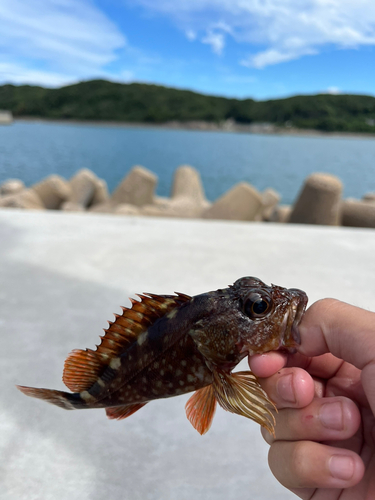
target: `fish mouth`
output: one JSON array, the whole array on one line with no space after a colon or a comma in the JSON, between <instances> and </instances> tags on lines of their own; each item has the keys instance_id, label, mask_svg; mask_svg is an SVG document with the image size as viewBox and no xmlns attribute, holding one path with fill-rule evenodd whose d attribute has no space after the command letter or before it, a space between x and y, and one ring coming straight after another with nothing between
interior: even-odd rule
<instances>
[{"instance_id":1,"label":"fish mouth","mask_svg":"<svg viewBox=\"0 0 375 500\"><path fill-rule=\"evenodd\" d=\"M301 344L301 339L299 330L299 326L306 308L308 299L306 294L302 290L296 289L287 290L295 295L292 300L291 304L283 319L281 327L279 348L287 349L290 352L295 350L295 348Z\"/></svg>"}]
</instances>

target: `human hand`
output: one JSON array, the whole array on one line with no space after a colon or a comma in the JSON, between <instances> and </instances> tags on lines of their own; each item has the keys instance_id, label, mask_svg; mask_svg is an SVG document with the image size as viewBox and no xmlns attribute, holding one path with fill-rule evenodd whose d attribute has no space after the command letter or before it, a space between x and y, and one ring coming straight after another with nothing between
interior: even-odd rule
<instances>
[{"instance_id":1,"label":"human hand","mask_svg":"<svg viewBox=\"0 0 375 500\"><path fill-rule=\"evenodd\" d=\"M299 328L302 341L297 353L292 355L275 352L253 356L249 360L251 370L260 380L261 385L279 409L276 419L275 438L262 428L263 437L270 444L269 463L272 472L280 482L304 500L366 500L375 499L375 314L332 299L325 299L315 303L307 310Z\"/></svg>"}]
</instances>

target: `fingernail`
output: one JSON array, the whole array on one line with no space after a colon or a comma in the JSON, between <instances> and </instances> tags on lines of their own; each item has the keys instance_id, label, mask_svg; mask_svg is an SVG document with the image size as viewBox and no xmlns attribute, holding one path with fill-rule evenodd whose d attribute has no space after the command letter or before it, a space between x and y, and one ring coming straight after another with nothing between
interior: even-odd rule
<instances>
[{"instance_id":1,"label":"fingernail","mask_svg":"<svg viewBox=\"0 0 375 500\"><path fill-rule=\"evenodd\" d=\"M343 415L342 406L341 402L336 401L331 403L326 403L321 406L319 413L319 417L321 422L323 426L329 429L336 430L343 430Z\"/></svg>"},{"instance_id":2,"label":"fingernail","mask_svg":"<svg viewBox=\"0 0 375 500\"><path fill-rule=\"evenodd\" d=\"M296 403L296 400L294 392L293 376L292 374L288 374L283 376L278 380L277 385L277 391L280 397L285 401L289 403Z\"/></svg>"},{"instance_id":3,"label":"fingernail","mask_svg":"<svg viewBox=\"0 0 375 500\"><path fill-rule=\"evenodd\" d=\"M347 456L341 455L333 455L329 461L329 469L333 477L338 479L345 480L350 480L354 473L354 462L352 458Z\"/></svg>"}]
</instances>

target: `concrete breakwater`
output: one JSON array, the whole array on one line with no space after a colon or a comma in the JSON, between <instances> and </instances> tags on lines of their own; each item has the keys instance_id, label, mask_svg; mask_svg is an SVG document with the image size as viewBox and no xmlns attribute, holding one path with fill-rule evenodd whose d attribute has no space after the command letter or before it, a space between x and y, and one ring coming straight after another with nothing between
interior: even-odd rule
<instances>
[{"instance_id":1,"label":"concrete breakwater","mask_svg":"<svg viewBox=\"0 0 375 500\"><path fill-rule=\"evenodd\" d=\"M375 193L366 193L361 200L342 199L342 183L337 177L323 173L314 173L306 179L293 206L280 205L280 196L272 187L260 192L249 183L241 182L237 184L212 203L206 199L199 172L191 166L184 165L177 168L174 175L171 196L166 198L156 196L157 175L142 166L134 166L110 195L106 182L87 169L79 170L69 181L57 175L52 175L27 188L22 181L17 179L9 179L0 185L0 208L46 209L79 212L109 213L121 215L126 215L192 218L269 222L354 226L375 228Z\"/></svg>"},{"instance_id":2,"label":"concrete breakwater","mask_svg":"<svg viewBox=\"0 0 375 500\"><path fill-rule=\"evenodd\" d=\"M12 123L13 121L13 117L12 112L5 110L0 110L0 125L8 125Z\"/></svg>"}]
</instances>

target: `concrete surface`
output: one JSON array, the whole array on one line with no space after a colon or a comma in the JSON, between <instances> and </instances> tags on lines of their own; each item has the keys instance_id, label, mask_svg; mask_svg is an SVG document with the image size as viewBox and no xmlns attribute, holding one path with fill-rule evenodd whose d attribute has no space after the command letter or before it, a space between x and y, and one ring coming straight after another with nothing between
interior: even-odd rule
<instances>
[{"instance_id":1,"label":"concrete surface","mask_svg":"<svg viewBox=\"0 0 375 500\"><path fill-rule=\"evenodd\" d=\"M284 225L121 217L109 215L47 213L5 209L0 211L0 319L1 337L0 436L0 495L3 500L87 500L191 500L231 499L290 500L295 497L276 482L267 466L267 448L255 423L218 409L211 429L203 438L194 430L185 417L184 406L187 396L152 402L125 421L108 421L103 410L67 411L24 396L14 388L15 384L64 389L61 379L64 358L74 348L94 347L107 320L124 305L129 305L127 297L137 292L169 293L176 291L195 294L225 286L243 275L254 275L267 282L305 289L311 302L326 296L333 296L369 309L375 310L375 230Z\"/></svg>"}]
</instances>

